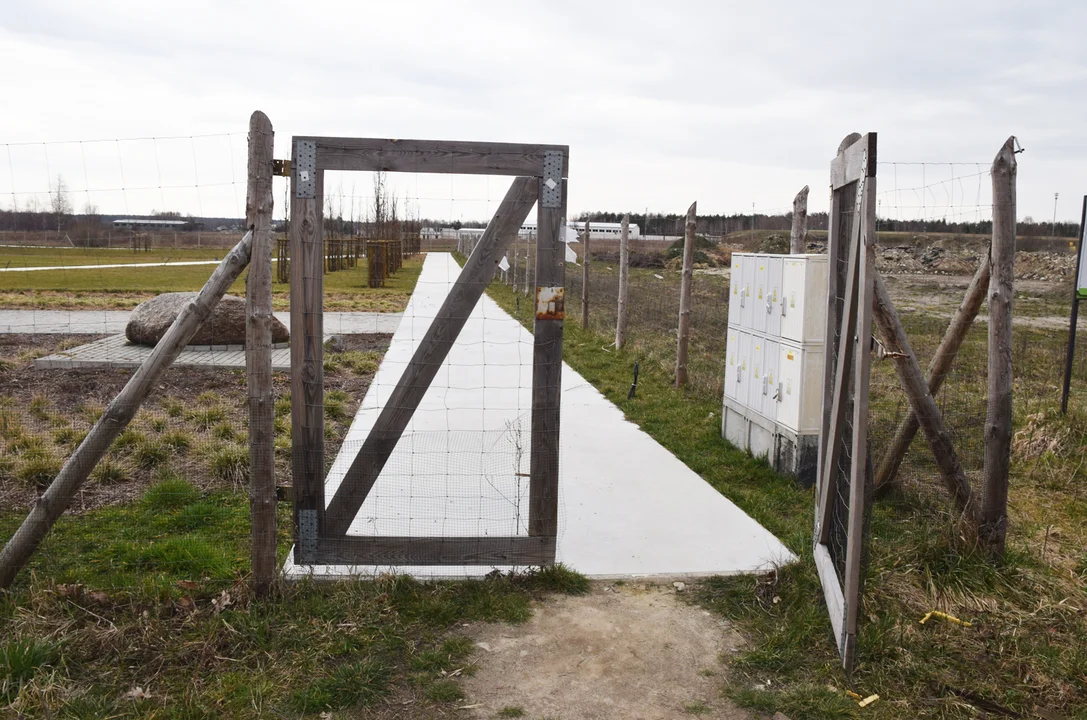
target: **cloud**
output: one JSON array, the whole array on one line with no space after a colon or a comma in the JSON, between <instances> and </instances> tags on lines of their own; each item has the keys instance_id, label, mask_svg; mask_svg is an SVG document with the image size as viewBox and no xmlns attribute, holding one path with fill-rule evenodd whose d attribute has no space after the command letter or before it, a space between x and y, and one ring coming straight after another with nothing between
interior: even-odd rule
<instances>
[{"instance_id":1,"label":"cloud","mask_svg":"<svg viewBox=\"0 0 1087 720\"><path fill-rule=\"evenodd\" d=\"M751 208L786 208L800 185L812 185L812 209L825 209L828 163L842 137L852 131L879 131L881 160L989 163L1004 140L1015 133L1029 151L1020 157L1019 215L1049 216L1054 192L1061 192L1060 218L1078 217L1078 197L1086 187L1087 148L1079 136L1087 111L1082 95L1087 59L1080 37L1087 9L1078 3L920 2L892 5L869 3L610 2L533 4L510 2L292 3L176 2L23 0L9 2L0 23L0 60L8 70L0 80L7 111L0 118L0 143L245 132L249 112L266 110L277 129L277 156L288 156L292 133L563 143L571 145L570 209L683 211L695 198L704 212L749 212ZM103 194L98 205L184 203L183 211L237 214L237 168L244 165L244 135L221 142L161 143L156 158L132 146L129 175L155 187L199 181L226 188ZM78 158L44 163L39 154L16 149L9 169L0 154L0 201L14 193L36 191L59 170L84 190L116 187L117 163L97 151L85 177ZM490 192L466 180L458 185L428 179L417 195ZM430 210L446 212L465 197L426 201ZM893 166L881 166L880 188L888 187Z\"/></svg>"}]
</instances>

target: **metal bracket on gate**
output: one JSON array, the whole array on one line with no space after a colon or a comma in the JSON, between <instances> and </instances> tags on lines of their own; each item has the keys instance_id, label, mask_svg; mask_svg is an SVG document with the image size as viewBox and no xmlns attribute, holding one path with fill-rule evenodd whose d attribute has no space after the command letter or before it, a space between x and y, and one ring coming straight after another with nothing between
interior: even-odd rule
<instances>
[{"instance_id":1,"label":"metal bracket on gate","mask_svg":"<svg viewBox=\"0 0 1087 720\"><path fill-rule=\"evenodd\" d=\"M317 551L317 511L312 509L301 509L298 511L299 533L298 541L300 548L300 555L303 561L309 560L315 558Z\"/></svg>"},{"instance_id":2,"label":"metal bracket on gate","mask_svg":"<svg viewBox=\"0 0 1087 720\"><path fill-rule=\"evenodd\" d=\"M562 176L564 153L560 151L544 151L544 175L542 181L541 206L545 208L560 208L562 201Z\"/></svg>"},{"instance_id":3,"label":"metal bracket on gate","mask_svg":"<svg viewBox=\"0 0 1087 720\"><path fill-rule=\"evenodd\" d=\"M291 174L291 160L278 160L272 159L272 172L274 176L284 176L289 177Z\"/></svg>"},{"instance_id":4,"label":"metal bracket on gate","mask_svg":"<svg viewBox=\"0 0 1087 720\"><path fill-rule=\"evenodd\" d=\"M316 199L316 188L317 166L316 158L317 144L315 140L296 140L294 151L295 166L294 171L294 177L295 197L301 199Z\"/></svg>"}]
</instances>

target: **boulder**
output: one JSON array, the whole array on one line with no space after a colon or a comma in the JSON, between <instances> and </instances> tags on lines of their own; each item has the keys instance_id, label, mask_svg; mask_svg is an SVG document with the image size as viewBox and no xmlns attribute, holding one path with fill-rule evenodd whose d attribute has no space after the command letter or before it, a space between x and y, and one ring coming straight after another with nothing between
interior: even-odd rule
<instances>
[{"instance_id":1,"label":"boulder","mask_svg":"<svg viewBox=\"0 0 1087 720\"><path fill-rule=\"evenodd\" d=\"M127 339L132 343L154 346L167 331L186 304L197 296L194 292L164 293L140 304L131 313L125 332ZM190 341L188 345L244 345L246 338L246 300L237 296L225 295L220 301L211 315ZM272 318L272 343L283 343L289 341L289 331L279 320Z\"/></svg>"}]
</instances>

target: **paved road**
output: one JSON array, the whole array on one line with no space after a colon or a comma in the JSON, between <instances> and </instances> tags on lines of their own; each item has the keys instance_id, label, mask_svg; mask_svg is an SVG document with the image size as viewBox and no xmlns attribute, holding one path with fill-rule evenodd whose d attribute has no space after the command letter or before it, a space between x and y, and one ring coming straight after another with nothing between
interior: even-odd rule
<instances>
[{"instance_id":1,"label":"paved road","mask_svg":"<svg viewBox=\"0 0 1087 720\"><path fill-rule=\"evenodd\" d=\"M85 311L46 310L0 310L0 333L81 334L112 334L123 333L131 311L90 310ZM403 313L347 312L324 312L324 330L326 335L339 334L393 334L399 324ZM275 316L289 328L290 320L288 312L276 312Z\"/></svg>"}]
</instances>

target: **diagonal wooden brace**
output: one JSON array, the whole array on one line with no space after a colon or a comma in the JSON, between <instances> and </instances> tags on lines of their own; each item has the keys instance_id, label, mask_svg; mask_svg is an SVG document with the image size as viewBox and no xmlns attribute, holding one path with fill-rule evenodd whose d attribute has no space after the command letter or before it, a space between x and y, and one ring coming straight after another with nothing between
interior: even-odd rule
<instances>
[{"instance_id":1,"label":"diagonal wooden brace","mask_svg":"<svg viewBox=\"0 0 1087 720\"><path fill-rule=\"evenodd\" d=\"M930 446L945 486L954 499L959 512L970 524L977 525L977 509L972 502L971 489L951 440L951 436L926 382L881 275L877 272L875 276L874 301L874 318L889 349L902 354L904 358L895 361L895 368L903 387L908 395L913 412Z\"/></svg>"},{"instance_id":2,"label":"diagonal wooden brace","mask_svg":"<svg viewBox=\"0 0 1087 720\"><path fill-rule=\"evenodd\" d=\"M989 283L991 262L987 253L982 258L981 264L967 290L959 309L947 328L946 332L929 365L926 379L930 393L935 396L943 383L962 343L971 327L985 299ZM912 407L906 418L899 424L892 442L877 467L875 478L876 493L882 493L892 487L901 463L920 426Z\"/></svg>"},{"instance_id":3,"label":"diagonal wooden brace","mask_svg":"<svg viewBox=\"0 0 1087 720\"><path fill-rule=\"evenodd\" d=\"M327 507L322 536L344 536L385 465L463 327L494 275L496 265L517 235L537 199L540 178L522 177L515 179L412 358Z\"/></svg>"}]
</instances>

